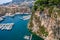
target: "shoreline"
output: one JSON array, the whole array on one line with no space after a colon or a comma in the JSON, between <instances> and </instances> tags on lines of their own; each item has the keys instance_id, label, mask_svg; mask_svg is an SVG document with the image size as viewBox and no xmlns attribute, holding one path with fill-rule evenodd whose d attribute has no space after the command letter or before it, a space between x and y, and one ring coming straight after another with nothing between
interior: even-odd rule
<instances>
[{"instance_id":1,"label":"shoreline","mask_svg":"<svg viewBox=\"0 0 60 40\"><path fill-rule=\"evenodd\" d=\"M37 39L44 40L43 38L39 36L32 32L32 30L28 29L30 33L31 33L33 37L31 38L37 37Z\"/></svg>"},{"instance_id":2,"label":"shoreline","mask_svg":"<svg viewBox=\"0 0 60 40\"><path fill-rule=\"evenodd\" d=\"M22 15L26 14L26 15L30 14L31 16L31 13L23 13L17 12L14 14L10 13L6 13L5 15L0 17L0 21L4 20L4 19L6 16L13 17L16 15Z\"/></svg>"}]
</instances>

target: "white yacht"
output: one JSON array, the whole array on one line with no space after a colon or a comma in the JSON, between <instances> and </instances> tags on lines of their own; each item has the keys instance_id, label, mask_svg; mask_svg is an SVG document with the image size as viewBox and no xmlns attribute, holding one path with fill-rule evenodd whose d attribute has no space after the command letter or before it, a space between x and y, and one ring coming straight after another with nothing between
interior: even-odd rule
<instances>
[{"instance_id":1,"label":"white yacht","mask_svg":"<svg viewBox=\"0 0 60 40\"><path fill-rule=\"evenodd\" d=\"M0 21L4 20L2 19L4 18L0 17Z\"/></svg>"},{"instance_id":2,"label":"white yacht","mask_svg":"<svg viewBox=\"0 0 60 40\"><path fill-rule=\"evenodd\" d=\"M26 36L28 35L24 36L24 39L28 40L32 40L32 33L31 36Z\"/></svg>"}]
</instances>

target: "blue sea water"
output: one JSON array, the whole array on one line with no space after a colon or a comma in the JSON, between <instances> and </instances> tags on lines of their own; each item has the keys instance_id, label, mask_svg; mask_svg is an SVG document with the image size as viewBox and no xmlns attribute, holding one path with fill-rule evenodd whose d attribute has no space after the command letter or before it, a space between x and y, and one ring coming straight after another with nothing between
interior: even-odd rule
<instances>
[{"instance_id":1,"label":"blue sea water","mask_svg":"<svg viewBox=\"0 0 60 40\"><path fill-rule=\"evenodd\" d=\"M3 18L5 19L1 22L0 23L14 23L14 27L13 25L12 30L7 31L9 30L2 30L4 31L0 30L0 40L25 40L24 37L26 35L30 36L31 34L28 29L27 26L27 25L29 21L30 20L24 20L19 18L22 18L24 16L28 16L26 15L16 15L13 17L8 17L10 16ZM43 40L40 38L41 39L36 39L36 38L34 35L35 38L31 39L34 40Z\"/></svg>"}]
</instances>

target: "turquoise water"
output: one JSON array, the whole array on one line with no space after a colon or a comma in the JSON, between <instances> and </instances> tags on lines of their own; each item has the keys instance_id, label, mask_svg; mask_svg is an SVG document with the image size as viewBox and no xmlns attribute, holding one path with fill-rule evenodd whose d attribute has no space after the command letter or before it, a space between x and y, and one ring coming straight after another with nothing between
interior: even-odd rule
<instances>
[{"instance_id":1,"label":"turquoise water","mask_svg":"<svg viewBox=\"0 0 60 40\"><path fill-rule=\"evenodd\" d=\"M14 23L14 27L13 25L12 30L7 31L9 30L2 30L4 31L0 30L0 40L25 40L24 37L26 35L30 36L31 34L28 29L27 26L27 25L29 21L30 20L24 20L19 18L22 18L24 16L28 16L26 15L16 15L13 17L6 17L5 16L4 21L0 22L1 23ZM37 36L33 36L33 39L31 40L43 40L41 38L37 38Z\"/></svg>"}]
</instances>

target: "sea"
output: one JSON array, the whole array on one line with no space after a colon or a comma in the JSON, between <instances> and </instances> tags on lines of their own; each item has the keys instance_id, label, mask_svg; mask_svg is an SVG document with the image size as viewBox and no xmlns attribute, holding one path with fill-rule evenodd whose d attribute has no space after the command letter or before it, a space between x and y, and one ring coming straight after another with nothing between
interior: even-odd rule
<instances>
[{"instance_id":1,"label":"sea","mask_svg":"<svg viewBox=\"0 0 60 40\"><path fill-rule=\"evenodd\" d=\"M44 40L36 35L33 35L31 32L30 33L27 25L28 25L28 22L29 22L30 18L24 20L24 18L23 18L24 16L28 16L32 14L20 14L18 15L17 13L15 16L11 17L10 16L6 16L6 17L5 16L3 21L0 21L0 25L1 23L3 24L3 23L14 23L14 24L11 30L0 30L0 40L27 40L27 39L24 39L25 36L30 36L32 34L32 40ZM28 39L29 40L29 39Z\"/></svg>"}]
</instances>

